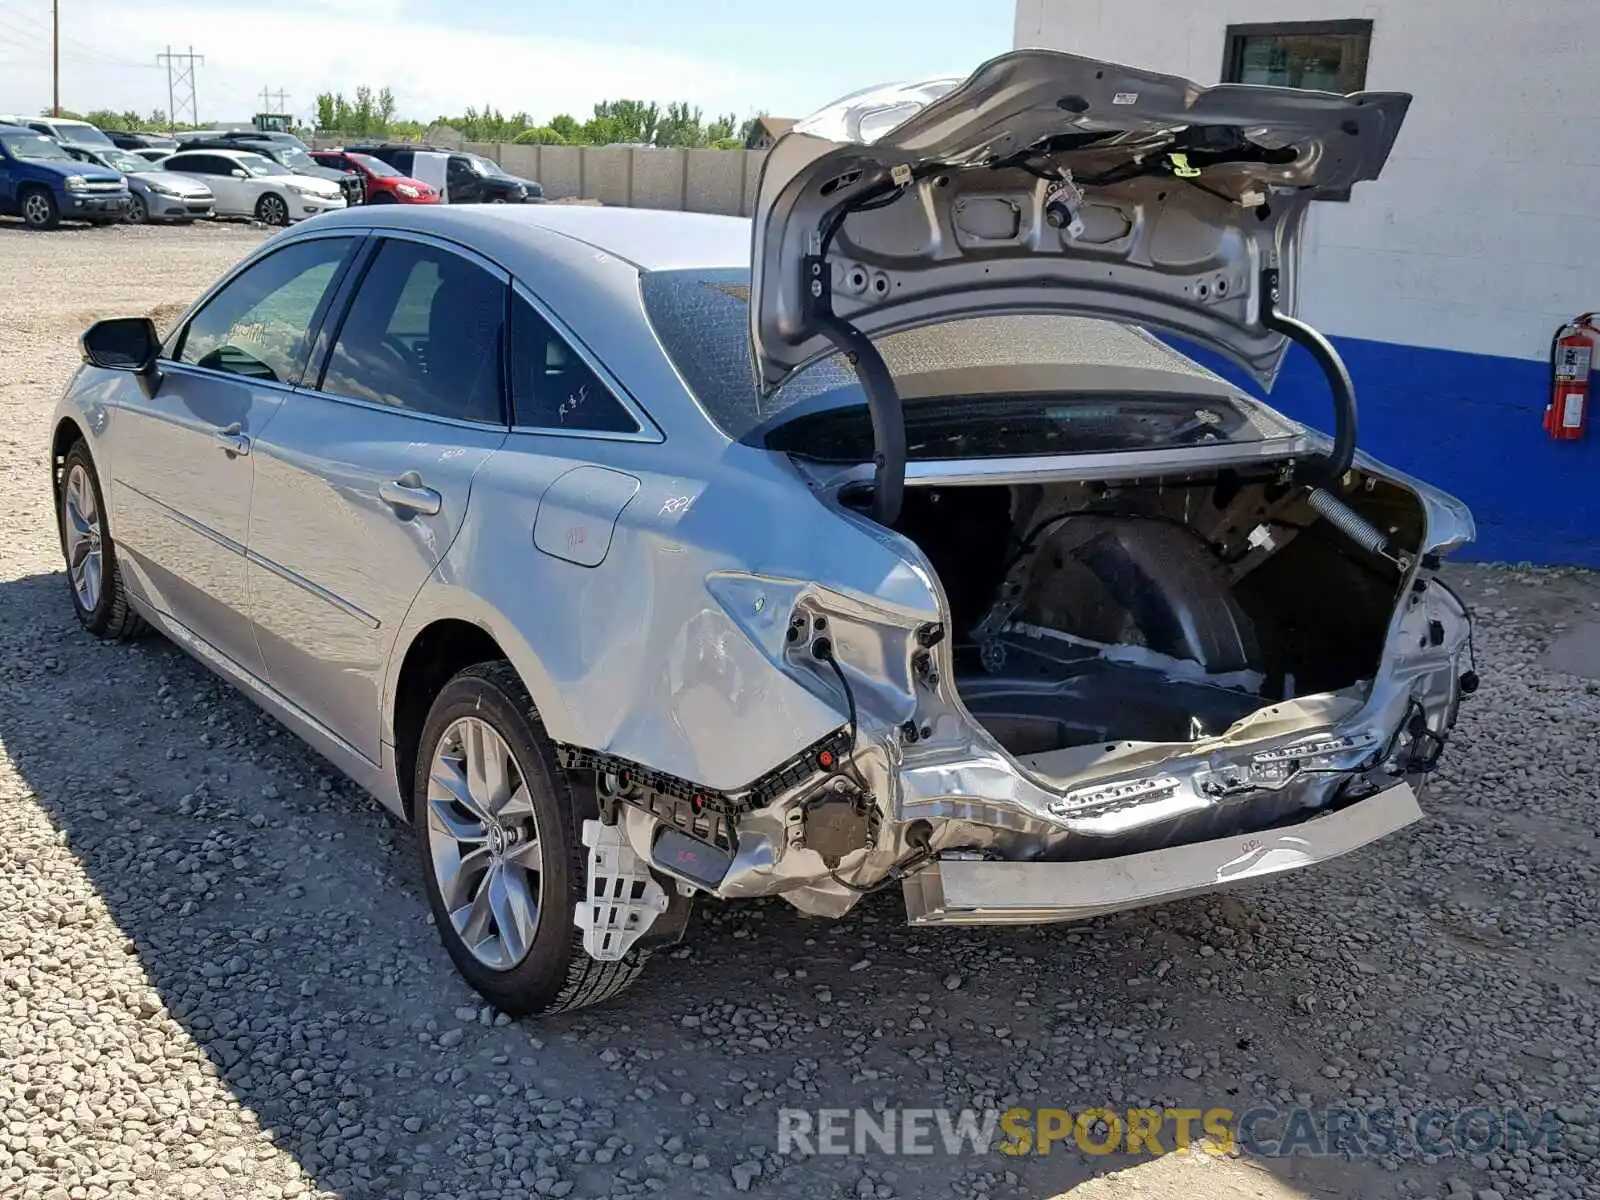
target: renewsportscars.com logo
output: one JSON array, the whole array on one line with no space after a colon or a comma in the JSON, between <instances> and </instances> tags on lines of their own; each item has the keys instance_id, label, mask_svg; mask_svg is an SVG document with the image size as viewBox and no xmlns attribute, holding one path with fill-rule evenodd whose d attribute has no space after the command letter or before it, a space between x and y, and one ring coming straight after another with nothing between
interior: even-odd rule
<instances>
[{"instance_id":1,"label":"renewsportscars.com logo","mask_svg":"<svg viewBox=\"0 0 1600 1200\"><path fill-rule=\"evenodd\" d=\"M952 1110L941 1108L778 1110L777 1151L781 1155L982 1155L996 1152L1014 1156L1077 1151L1087 1155L1158 1155L1197 1147L1219 1156L1240 1149L1258 1157L1335 1156L1356 1158L1413 1157L1448 1153L1472 1155L1559 1147L1562 1120L1552 1111L1532 1116L1519 1110L1429 1109L1405 1118L1389 1109L1360 1109L1338 1106L1319 1109L1260 1106L1242 1111L1226 1108L1197 1108Z\"/></svg>"}]
</instances>

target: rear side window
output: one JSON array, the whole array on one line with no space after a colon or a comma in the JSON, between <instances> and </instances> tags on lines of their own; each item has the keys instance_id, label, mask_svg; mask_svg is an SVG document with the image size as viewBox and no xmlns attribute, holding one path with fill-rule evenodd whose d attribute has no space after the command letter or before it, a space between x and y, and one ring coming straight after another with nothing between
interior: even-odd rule
<instances>
[{"instance_id":1,"label":"rear side window","mask_svg":"<svg viewBox=\"0 0 1600 1200\"><path fill-rule=\"evenodd\" d=\"M167 170L213 175L228 175L236 164L217 156L201 154L184 154L171 156L163 162Z\"/></svg>"},{"instance_id":2,"label":"rear side window","mask_svg":"<svg viewBox=\"0 0 1600 1200\"><path fill-rule=\"evenodd\" d=\"M504 282L477 264L441 248L400 240L384 241L359 286L333 346L320 388L325 392L441 417L504 424L502 353L507 288Z\"/></svg>"},{"instance_id":3,"label":"rear side window","mask_svg":"<svg viewBox=\"0 0 1600 1200\"><path fill-rule=\"evenodd\" d=\"M585 432L636 433L640 426L621 403L575 351L525 299L512 294L511 373L515 423L525 427Z\"/></svg>"},{"instance_id":4,"label":"rear side window","mask_svg":"<svg viewBox=\"0 0 1600 1200\"><path fill-rule=\"evenodd\" d=\"M253 264L212 297L191 320L178 341L176 360L215 371L282 383L297 383L309 346L313 324L331 288L351 240L341 237L317 239L293 244Z\"/></svg>"}]
</instances>

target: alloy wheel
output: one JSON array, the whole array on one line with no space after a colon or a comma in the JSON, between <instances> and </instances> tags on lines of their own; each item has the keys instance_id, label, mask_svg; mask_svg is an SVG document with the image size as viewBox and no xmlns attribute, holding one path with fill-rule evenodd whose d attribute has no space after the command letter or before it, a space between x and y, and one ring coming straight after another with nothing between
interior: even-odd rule
<instances>
[{"instance_id":1,"label":"alloy wheel","mask_svg":"<svg viewBox=\"0 0 1600 1200\"><path fill-rule=\"evenodd\" d=\"M28 223L37 226L46 224L50 217L50 207L48 199L42 194L36 191L30 193L25 199L23 205L23 215Z\"/></svg>"},{"instance_id":2,"label":"alloy wheel","mask_svg":"<svg viewBox=\"0 0 1600 1200\"><path fill-rule=\"evenodd\" d=\"M68 473L62 498L68 566L72 585L80 607L87 613L93 613L100 602L103 566L101 521L93 485L86 470L80 465L73 465Z\"/></svg>"},{"instance_id":3,"label":"alloy wheel","mask_svg":"<svg viewBox=\"0 0 1600 1200\"><path fill-rule=\"evenodd\" d=\"M527 956L539 924L543 863L539 831L528 787L506 741L488 722L476 717L462 717L448 726L438 741L430 767L426 811L429 855L440 893L454 929L472 955L488 969L510 971Z\"/></svg>"},{"instance_id":4,"label":"alloy wheel","mask_svg":"<svg viewBox=\"0 0 1600 1200\"><path fill-rule=\"evenodd\" d=\"M144 197L135 193L131 198L126 214L129 223L143 223L148 220L148 210Z\"/></svg>"},{"instance_id":5,"label":"alloy wheel","mask_svg":"<svg viewBox=\"0 0 1600 1200\"><path fill-rule=\"evenodd\" d=\"M288 223L288 216L287 207L282 199L274 195L268 195L261 200L261 214L264 221L270 225L284 225Z\"/></svg>"}]
</instances>

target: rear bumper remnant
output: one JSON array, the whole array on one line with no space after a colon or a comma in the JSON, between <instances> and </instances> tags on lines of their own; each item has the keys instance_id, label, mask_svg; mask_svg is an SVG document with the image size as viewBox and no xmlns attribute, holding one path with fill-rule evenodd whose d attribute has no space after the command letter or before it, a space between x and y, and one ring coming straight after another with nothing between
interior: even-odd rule
<instances>
[{"instance_id":1,"label":"rear bumper remnant","mask_svg":"<svg viewBox=\"0 0 1600 1200\"><path fill-rule=\"evenodd\" d=\"M1031 923L1075 920L1171 900L1298 869L1338 857L1417 822L1423 816L1411 787L1402 782L1366 799L1292 825L1186 845L1111 858L1069 862L1013 862L945 857L903 881L909 923L918 925Z\"/></svg>"}]
</instances>

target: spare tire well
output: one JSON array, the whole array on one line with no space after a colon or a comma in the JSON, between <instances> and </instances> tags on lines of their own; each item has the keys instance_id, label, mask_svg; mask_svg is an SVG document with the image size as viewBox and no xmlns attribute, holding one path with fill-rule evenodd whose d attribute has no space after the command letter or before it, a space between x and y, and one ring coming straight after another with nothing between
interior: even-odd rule
<instances>
[{"instance_id":1,"label":"spare tire well","mask_svg":"<svg viewBox=\"0 0 1600 1200\"><path fill-rule=\"evenodd\" d=\"M506 658L493 636L479 626L460 619L444 619L428 625L414 637L402 663L395 689L393 728L398 792L409 816L418 742L434 699L451 678L469 666Z\"/></svg>"}]
</instances>

